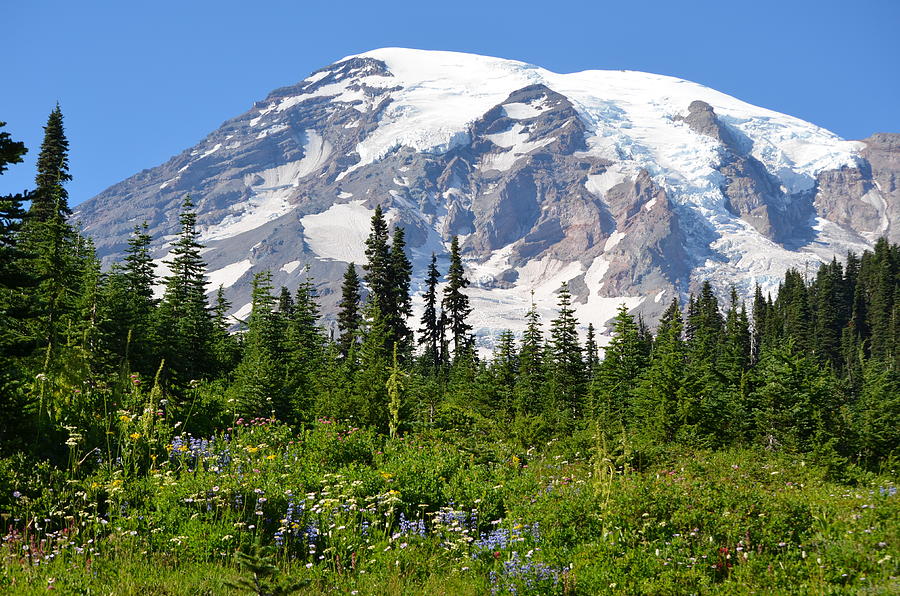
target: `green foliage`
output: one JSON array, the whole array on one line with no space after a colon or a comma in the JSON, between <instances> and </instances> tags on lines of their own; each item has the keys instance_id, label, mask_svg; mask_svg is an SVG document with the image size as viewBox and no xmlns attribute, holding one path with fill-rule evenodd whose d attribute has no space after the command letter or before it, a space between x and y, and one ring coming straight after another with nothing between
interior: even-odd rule
<instances>
[{"instance_id":1,"label":"green foliage","mask_svg":"<svg viewBox=\"0 0 900 596\"><path fill-rule=\"evenodd\" d=\"M242 358L235 371L235 381L232 390L236 415L252 417L271 416L286 421L291 415L285 385L285 363L283 358L285 338L285 325L275 308L275 299L272 295L271 276L270 272L260 272L253 277L252 308L245 335Z\"/></svg>"},{"instance_id":2,"label":"green foliage","mask_svg":"<svg viewBox=\"0 0 900 596\"><path fill-rule=\"evenodd\" d=\"M435 370L442 364L441 357L441 339L440 318L438 313L437 292L437 285L440 279L440 274L437 268L437 256L432 252L431 260L427 271L425 283L426 289L423 296L425 305L421 321L422 326L419 330L418 344L423 348L422 360L425 365Z\"/></svg>"},{"instance_id":3,"label":"green foliage","mask_svg":"<svg viewBox=\"0 0 900 596\"><path fill-rule=\"evenodd\" d=\"M63 184L73 179L68 170L68 141L64 133L63 116L58 104L51 113L44 129L44 137L37 162L36 188L31 198L32 202L29 212L30 219L39 222L47 222L55 218L63 219L72 213L68 205L68 193Z\"/></svg>"},{"instance_id":4,"label":"green foliage","mask_svg":"<svg viewBox=\"0 0 900 596\"><path fill-rule=\"evenodd\" d=\"M175 390L182 390L191 381L205 378L214 367L211 356L211 342L213 335L213 324L206 298L205 264L201 255L202 245L198 242L199 234L196 228L196 216L190 196L184 200L179 218L181 229L178 239L172 244L170 261L165 261L171 273L164 279L165 289L161 303L154 313L154 339L157 354L169 363L170 380Z\"/></svg>"},{"instance_id":5,"label":"green foliage","mask_svg":"<svg viewBox=\"0 0 900 596\"><path fill-rule=\"evenodd\" d=\"M275 563L274 549L261 547L256 544L250 552L236 552L236 559L240 568L253 576L249 578L243 577L236 581L226 582L227 586L240 591L246 591L261 596L284 596L296 593L302 588L310 583L309 579L297 581L286 581L280 575L279 570Z\"/></svg>"},{"instance_id":6,"label":"green foliage","mask_svg":"<svg viewBox=\"0 0 900 596\"><path fill-rule=\"evenodd\" d=\"M338 327L340 334L338 341L342 355L346 358L354 344L358 342L358 333L361 320L360 309L360 281L356 272L354 263L349 263L343 279L341 300L339 304Z\"/></svg>"},{"instance_id":7,"label":"green foliage","mask_svg":"<svg viewBox=\"0 0 900 596\"><path fill-rule=\"evenodd\" d=\"M630 395L645 368L649 354L646 344L641 336L639 327L624 305L619 308L613 324L613 336L609 344L605 347L604 356L593 384L592 391L594 407L594 416L609 428L614 428L625 422L629 406Z\"/></svg>"},{"instance_id":8,"label":"green foliage","mask_svg":"<svg viewBox=\"0 0 900 596\"><path fill-rule=\"evenodd\" d=\"M390 239L382 210L376 209L366 247L364 306L354 264L346 269L337 341L323 330L315 282L308 276L275 297L268 272L255 276L250 317L237 322L221 286L210 309L193 204L186 198L162 302L153 298L155 279L146 224L134 230L124 263L102 271L92 244L65 220L66 143L58 108L46 130L33 217L22 213L23 195L0 197L0 458L0 589L22 593L58 589L76 593L205 591L410 593L734 593L890 591L896 584L896 462L900 423L900 248L881 239L873 251L822 265L815 275L789 271L775 299L757 289L750 316L734 290L724 309L707 282L682 310L674 299L652 336L642 318L620 308L601 362L592 324L582 351L571 295L564 283L546 339L533 303L521 338L504 331L487 361L476 350L459 241L454 237L441 307L435 255L428 270L418 359L409 327L411 267L400 226ZM25 148L0 132L0 172L20 159Z\"/></svg>"},{"instance_id":9,"label":"green foliage","mask_svg":"<svg viewBox=\"0 0 900 596\"><path fill-rule=\"evenodd\" d=\"M566 419L579 419L583 414L583 399L585 388L586 371L578 338L577 323L571 303L571 295L568 289L568 284L564 282L559 292L558 315L551 323L549 348L551 356L546 364L548 388L552 397L555 401L554 410Z\"/></svg>"},{"instance_id":10,"label":"green foliage","mask_svg":"<svg viewBox=\"0 0 900 596\"><path fill-rule=\"evenodd\" d=\"M454 353L454 358L458 358L465 351L468 335L472 328L466 319L471 312L468 297L461 291L469 285L469 281L465 276L461 258L458 237L454 236L451 243L450 263L447 274L447 283L443 291L442 309L447 314L447 321L446 326L449 330L452 338Z\"/></svg>"}]
</instances>

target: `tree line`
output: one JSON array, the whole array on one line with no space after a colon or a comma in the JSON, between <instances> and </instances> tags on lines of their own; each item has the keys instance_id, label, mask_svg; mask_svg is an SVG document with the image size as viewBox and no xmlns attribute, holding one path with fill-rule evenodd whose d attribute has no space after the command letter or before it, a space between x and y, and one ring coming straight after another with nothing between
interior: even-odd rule
<instances>
[{"instance_id":1,"label":"tree line","mask_svg":"<svg viewBox=\"0 0 900 596\"><path fill-rule=\"evenodd\" d=\"M521 338L503 331L490 358L479 358L468 319L471 311L458 238L451 239L448 270L442 276L434 254L426 271L423 316L412 322L411 270L403 227L389 228L380 206L374 210L361 271L351 262L344 275L335 338L323 329L314 280L306 275L294 291L273 287L269 271L254 275L250 315L237 325L221 287L210 302L194 207L189 196L182 205L179 235L171 246L166 277L157 278L146 224L135 226L122 261L103 271L90 241L72 225L65 183L71 179L62 115L58 105L49 116L38 160L34 190L0 197L0 450L36 450L52 458L71 428L95 441L104 441L104 420L123 408L140 409L147 394L133 390L142 385L153 395L153 409L199 434L227 427L238 417L267 416L300 426L321 417L347 419L392 434L495 424L526 447L589 426L621 450L647 449L671 443L711 448L753 444L875 465L896 454L900 424L900 247L878 239L872 251L823 264L812 274L788 270L774 298L757 289L749 310L734 291L722 305L708 282L684 304L673 298L654 331L622 306L613 321L611 341L602 348L592 324L583 342L567 284L559 288L557 316L545 323L532 303ZM26 148L0 129L0 172L21 161Z\"/></svg>"}]
</instances>

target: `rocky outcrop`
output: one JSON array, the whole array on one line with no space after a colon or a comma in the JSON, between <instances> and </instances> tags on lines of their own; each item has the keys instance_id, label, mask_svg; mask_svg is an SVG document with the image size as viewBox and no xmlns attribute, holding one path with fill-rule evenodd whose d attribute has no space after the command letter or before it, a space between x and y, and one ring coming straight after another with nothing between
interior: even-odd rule
<instances>
[{"instance_id":1,"label":"rocky outcrop","mask_svg":"<svg viewBox=\"0 0 900 596\"><path fill-rule=\"evenodd\" d=\"M900 241L900 191L898 187L898 173L900 169L900 135L881 133L865 139L860 154L860 166L823 171L817 177L814 203L818 216L850 229L870 241L885 235L892 243Z\"/></svg>"},{"instance_id":2,"label":"rocky outcrop","mask_svg":"<svg viewBox=\"0 0 900 596\"><path fill-rule=\"evenodd\" d=\"M884 202L887 228L885 234L892 243L900 242L900 134L884 133L879 133L863 140L866 146L860 153L869 162L873 182L878 190Z\"/></svg>"},{"instance_id":3,"label":"rocky outcrop","mask_svg":"<svg viewBox=\"0 0 900 596\"><path fill-rule=\"evenodd\" d=\"M776 176L769 172L761 161L752 155L752 142L745 138L737 131L731 129L719 120L712 106L702 101L694 101L689 106L689 114L682 119L694 132L713 138L721 144L720 153L721 159L718 169L724 179L721 188L727 209L751 225L763 236L782 245L796 247L811 239L811 234L803 232L805 225L809 223L814 215L809 193L786 194Z\"/></svg>"}]
</instances>

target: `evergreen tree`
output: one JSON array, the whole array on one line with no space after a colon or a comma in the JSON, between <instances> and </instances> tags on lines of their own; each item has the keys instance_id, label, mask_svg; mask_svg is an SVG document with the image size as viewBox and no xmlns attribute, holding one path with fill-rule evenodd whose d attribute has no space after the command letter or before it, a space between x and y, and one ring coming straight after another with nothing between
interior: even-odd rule
<instances>
[{"instance_id":1,"label":"evergreen tree","mask_svg":"<svg viewBox=\"0 0 900 596\"><path fill-rule=\"evenodd\" d=\"M897 340L895 335L896 323L891 322L895 312L894 301L898 286L898 274L900 270L900 246L891 246L883 236L877 241L865 267L866 271L861 273L867 283L869 300L868 308L869 324L871 330L870 349L871 356L886 363L892 361L894 357L893 351Z\"/></svg>"},{"instance_id":2,"label":"evergreen tree","mask_svg":"<svg viewBox=\"0 0 900 596\"><path fill-rule=\"evenodd\" d=\"M688 346L693 360L698 360L714 364L719 354L724 327L724 322L719 309L718 301L709 282L705 281L702 285L700 294L695 301L693 299L689 311L687 327L688 331Z\"/></svg>"},{"instance_id":3,"label":"evergreen tree","mask_svg":"<svg viewBox=\"0 0 900 596\"><path fill-rule=\"evenodd\" d=\"M72 179L68 167L68 141L64 132L63 117L58 103L48 118L47 124L44 128L44 137L37 162L36 188L33 194L29 214L32 219L42 222L50 221L54 214L59 214L63 220L72 213L68 205L68 193L63 184Z\"/></svg>"},{"instance_id":4,"label":"evergreen tree","mask_svg":"<svg viewBox=\"0 0 900 596\"><path fill-rule=\"evenodd\" d=\"M678 404L681 420L680 432L683 440L707 444L711 441L720 441L735 421L735 396L727 391L727 379L722 363L726 346L725 335L725 322L719 309L719 303L709 282L704 282L698 295L689 309L687 325L689 335L686 344L687 358L684 377L684 387L679 397ZM735 334L737 330L738 313L735 309ZM740 372L733 373L739 384ZM735 366L740 367L740 357Z\"/></svg>"},{"instance_id":5,"label":"evergreen tree","mask_svg":"<svg viewBox=\"0 0 900 596\"><path fill-rule=\"evenodd\" d=\"M499 414L505 419L509 420L513 418L516 412L515 403L515 390L518 371L518 357L515 344L515 337L512 331L504 330L499 337L489 369L492 382L488 407L491 414Z\"/></svg>"},{"instance_id":6,"label":"evergreen tree","mask_svg":"<svg viewBox=\"0 0 900 596\"><path fill-rule=\"evenodd\" d=\"M364 423L382 431L388 428L388 409L387 386L391 356L387 349L389 331L381 313L377 296L372 296L364 308L364 324L363 341L359 348L360 362L354 378L354 410L356 417Z\"/></svg>"},{"instance_id":7,"label":"evergreen tree","mask_svg":"<svg viewBox=\"0 0 900 596\"><path fill-rule=\"evenodd\" d=\"M389 309L386 315L391 332L391 342L398 344L401 362L405 361L412 350L412 333L407 322L412 313L412 303L410 293L410 284L412 272L412 266L406 254L405 230L401 227L396 225L393 233L388 271L390 290L389 300L386 305Z\"/></svg>"},{"instance_id":8,"label":"evergreen tree","mask_svg":"<svg viewBox=\"0 0 900 596\"><path fill-rule=\"evenodd\" d=\"M544 380L543 345L543 338L539 314L535 305L532 292L532 301L530 309L525 315L526 325L519 353L519 373L516 383L516 406L519 413L525 415L534 415L542 412L544 408L543 390Z\"/></svg>"},{"instance_id":9,"label":"evergreen tree","mask_svg":"<svg viewBox=\"0 0 900 596\"><path fill-rule=\"evenodd\" d=\"M12 288L22 286L25 281L25 275L20 266L21 249L18 245L18 236L25 214L23 206L23 201L32 199L28 192L16 194L4 195L0 196L0 288ZM21 163L27 150L22 142L13 141L8 133L0 130L0 175L4 173L9 165ZM0 121L1 130L7 124Z\"/></svg>"},{"instance_id":10,"label":"evergreen tree","mask_svg":"<svg viewBox=\"0 0 900 596\"><path fill-rule=\"evenodd\" d=\"M449 319L447 313L444 309L442 300L442 302L438 319L439 341L439 364L443 367L447 366L450 361L450 354L449 341L447 337L447 331L449 327Z\"/></svg>"},{"instance_id":11,"label":"evergreen tree","mask_svg":"<svg viewBox=\"0 0 900 596\"><path fill-rule=\"evenodd\" d=\"M23 262L25 256L20 241L20 233L26 213L22 206L23 201L31 198L28 192L0 196L0 355L4 346L9 345L4 337L7 333L15 335L15 323L2 317L20 318L25 314L21 312L21 300L16 296L32 283ZM0 131L0 176L5 172L9 164L21 163L23 156L27 151L23 143L12 140L8 133ZM6 122L0 122L0 130L5 126Z\"/></svg>"},{"instance_id":12,"label":"evergreen tree","mask_svg":"<svg viewBox=\"0 0 900 596\"><path fill-rule=\"evenodd\" d=\"M24 295L32 281L23 264L25 256L20 245L19 236L25 212L22 207L23 201L30 198L27 193L0 195L0 446L0 450L12 447L20 437L24 437L27 427L23 419L23 411L25 400L22 383L25 373L17 359L28 352L31 344L30 335L23 327L22 320L28 316ZM7 124L0 121L0 176L6 171L8 164L22 163L22 156L28 151L22 142L13 141L8 133L1 130Z\"/></svg>"},{"instance_id":13,"label":"evergreen tree","mask_svg":"<svg viewBox=\"0 0 900 596\"><path fill-rule=\"evenodd\" d=\"M751 337L746 309L740 304L736 290L732 286L729 309L726 315L724 330L724 343L720 357L721 362L720 369L727 382L734 386L739 386L743 373L747 371L750 365L751 351Z\"/></svg>"},{"instance_id":14,"label":"evergreen tree","mask_svg":"<svg viewBox=\"0 0 900 596\"><path fill-rule=\"evenodd\" d=\"M366 242L365 252L367 259L364 279L368 285L370 297L377 298L382 318L388 330L386 349L391 352L393 343L400 345L403 357L411 350L411 334L406 321L411 312L411 300L409 294L409 288L411 273L411 265L405 253L405 234L402 228L396 226L394 230L393 244L388 243L388 228L380 206L377 206L371 220L371 230Z\"/></svg>"},{"instance_id":15,"label":"evergreen tree","mask_svg":"<svg viewBox=\"0 0 900 596\"><path fill-rule=\"evenodd\" d=\"M338 341L341 355L346 358L352 345L356 342L361 321L360 306L360 283L354 263L349 263L344 276L342 286L342 297L339 303L338 326L340 333Z\"/></svg>"},{"instance_id":16,"label":"evergreen tree","mask_svg":"<svg viewBox=\"0 0 900 596\"><path fill-rule=\"evenodd\" d=\"M184 200L179 218L181 229L178 239L172 244L171 252L172 258L164 263L169 266L170 274L164 278L165 292L156 314L154 334L158 350L172 374L176 387L184 387L188 381L201 378L207 374L211 365L210 346L213 326L205 293L206 283L205 272L206 266L201 255L202 246L198 241L199 234L196 229L196 214L192 211L193 205L189 196Z\"/></svg>"},{"instance_id":17,"label":"evergreen tree","mask_svg":"<svg viewBox=\"0 0 900 596\"><path fill-rule=\"evenodd\" d=\"M585 363L588 380L592 380L599 364L599 353L596 338L596 332L592 323L588 323L585 347Z\"/></svg>"},{"instance_id":18,"label":"evergreen tree","mask_svg":"<svg viewBox=\"0 0 900 596\"><path fill-rule=\"evenodd\" d=\"M390 272L391 260L391 253L388 241L388 228L380 204L375 208L371 221L371 228L370 233L365 242L365 254L368 262L363 266L365 272L364 279L368 286L370 295L377 298L381 305L392 300ZM380 307L383 311L385 307Z\"/></svg>"},{"instance_id":19,"label":"evergreen tree","mask_svg":"<svg viewBox=\"0 0 900 596\"><path fill-rule=\"evenodd\" d=\"M865 365L864 376L860 398L853 408L853 429L856 439L856 453L863 462L874 463L895 456L900 448L900 391L900 371L888 367L876 359L872 359Z\"/></svg>"},{"instance_id":20,"label":"evergreen tree","mask_svg":"<svg viewBox=\"0 0 900 596\"><path fill-rule=\"evenodd\" d=\"M469 281L465 276L459 249L458 237L454 236L451 243L450 263L447 275L447 284L443 291L442 307L447 316L447 325L452 337L454 353L455 359L464 347L472 327L466 320L472 309L469 305L469 298L461 291L469 285Z\"/></svg>"},{"instance_id":21,"label":"evergreen tree","mask_svg":"<svg viewBox=\"0 0 900 596\"><path fill-rule=\"evenodd\" d=\"M849 320L851 305L846 295L843 268L834 258L830 264L824 264L820 267L811 293L814 306L815 331L815 352L822 362L830 364L835 370L841 370L843 366L841 350L842 331Z\"/></svg>"},{"instance_id":22,"label":"evergreen tree","mask_svg":"<svg viewBox=\"0 0 900 596\"><path fill-rule=\"evenodd\" d=\"M133 233L129 239L124 260L124 271L129 284L129 290L147 304L153 304L153 288L157 280L155 273L155 265L150 254L150 245L152 238L148 232L148 225L146 221L140 226L135 226Z\"/></svg>"},{"instance_id":23,"label":"evergreen tree","mask_svg":"<svg viewBox=\"0 0 900 596\"><path fill-rule=\"evenodd\" d=\"M639 380L645 368L649 355L637 324L633 316L629 314L627 307L623 304L619 308L613 324L613 333L610 342L605 348L605 356L599 367L592 391L595 415L606 428L614 428L627 420L631 392Z\"/></svg>"},{"instance_id":24,"label":"evergreen tree","mask_svg":"<svg viewBox=\"0 0 900 596\"><path fill-rule=\"evenodd\" d=\"M431 260L426 276L426 289L423 295L425 306L421 321L422 326L419 330L419 336L418 343L424 348L423 361L431 370L436 370L440 363L441 344L441 331L439 327L439 320L437 298L437 285L440 278L440 274L437 268L436 254L432 253Z\"/></svg>"},{"instance_id":25,"label":"evergreen tree","mask_svg":"<svg viewBox=\"0 0 900 596\"><path fill-rule=\"evenodd\" d=\"M217 289L212 311L213 329L211 343L212 356L215 363L216 374L220 376L231 372L238 365L240 354L240 346L235 336L229 332L234 320L227 317L232 305L225 295L224 287L220 285Z\"/></svg>"},{"instance_id":26,"label":"evergreen tree","mask_svg":"<svg viewBox=\"0 0 900 596\"><path fill-rule=\"evenodd\" d=\"M244 338L244 352L235 373L234 391L239 415L255 417L272 415L281 420L288 420L291 414L284 385L284 333L275 309L276 299L272 294L271 275L267 270L254 275L252 290L252 308Z\"/></svg>"},{"instance_id":27,"label":"evergreen tree","mask_svg":"<svg viewBox=\"0 0 900 596\"><path fill-rule=\"evenodd\" d=\"M124 315L127 329L132 336L129 342L129 356L134 369L148 376L154 373L158 362L153 362L151 344L151 327L156 301L154 297L154 287L157 282L155 267L150 252L151 237L148 232L147 222L135 227L132 235L128 241L122 274L128 291L127 306Z\"/></svg>"},{"instance_id":28,"label":"evergreen tree","mask_svg":"<svg viewBox=\"0 0 900 596\"><path fill-rule=\"evenodd\" d=\"M679 304L677 298L673 298L672 302L661 318L647 371L633 391L632 418L635 431L646 436L650 441L658 443L668 442L675 439L680 425L684 422L684 412L680 411L679 404L684 385L686 350L682 339L683 323Z\"/></svg>"},{"instance_id":29,"label":"evergreen tree","mask_svg":"<svg viewBox=\"0 0 900 596\"><path fill-rule=\"evenodd\" d=\"M582 413L585 376L585 369L577 333L577 323L571 303L571 295L564 281L559 292L557 317L551 323L551 336L550 340L552 359L548 365L549 381L552 395L556 397L560 413L566 412L566 415L574 419L581 417Z\"/></svg>"},{"instance_id":30,"label":"evergreen tree","mask_svg":"<svg viewBox=\"0 0 900 596\"><path fill-rule=\"evenodd\" d=\"M307 418L312 409L318 384L318 373L321 369L325 352L325 339L318 324L320 316L316 290L311 278L307 276L298 286L295 295L292 319L288 322L287 339L287 349L289 353L289 378L288 385L292 394L293 421L299 421Z\"/></svg>"},{"instance_id":31,"label":"evergreen tree","mask_svg":"<svg viewBox=\"0 0 900 596\"><path fill-rule=\"evenodd\" d=\"M277 310L278 315L285 324L293 318L295 310L295 305L294 300L287 287L282 286L279 294Z\"/></svg>"},{"instance_id":32,"label":"evergreen tree","mask_svg":"<svg viewBox=\"0 0 900 596\"><path fill-rule=\"evenodd\" d=\"M28 295L31 322L35 325L32 332L39 346L54 348L60 345L63 340L62 333L75 310L81 267L80 239L74 229L64 219L61 213L51 212L47 220L27 218L23 231L23 247L27 257L27 265L36 283L33 291Z\"/></svg>"},{"instance_id":33,"label":"evergreen tree","mask_svg":"<svg viewBox=\"0 0 900 596\"><path fill-rule=\"evenodd\" d=\"M781 333L784 337L793 339L794 343L799 350L807 353L813 351L813 329L807 286L801 273L793 269L786 272L784 281L779 288L778 296L775 301L775 309Z\"/></svg>"},{"instance_id":34,"label":"evergreen tree","mask_svg":"<svg viewBox=\"0 0 900 596\"><path fill-rule=\"evenodd\" d=\"M769 449L784 448L799 451L807 451L817 444L824 443L826 437L839 435L841 431L833 415L837 412L837 397L833 378L829 372L821 369L808 351L800 351L791 337L772 346L754 370L754 390L750 397L751 410L747 413L755 421L757 441Z\"/></svg>"},{"instance_id":35,"label":"evergreen tree","mask_svg":"<svg viewBox=\"0 0 900 596\"><path fill-rule=\"evenodd\" d=\"M759 360L766 337L766 333L769 327L769 314L768 303L763 296L760 286L756 285L754 294L752 314L753 319L751 343L751 361L755 364Z\"/></svg>"}]
</instances>

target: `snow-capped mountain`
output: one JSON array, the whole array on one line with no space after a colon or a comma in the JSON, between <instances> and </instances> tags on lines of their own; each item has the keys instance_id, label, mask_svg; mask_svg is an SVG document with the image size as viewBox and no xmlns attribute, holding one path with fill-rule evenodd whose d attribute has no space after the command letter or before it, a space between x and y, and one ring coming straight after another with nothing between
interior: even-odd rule
<instances>
[{"instance_id":1,"label":"snow-capped mountain","mask_svg":"<svg viewBox=\"0 0 900 596\"><path fill-rule=\"evenodd\" d=\"M405 226L418 280L431 253L445 254L451 236L460 235L472 284L473 324L484 339L503 328L519 329L532 299L551 317L560 283L566 280L576 299L579 321L602 327L622 302L653 319L675 294L684 295L709 278L723 294L732 283L746 296L756 284L773 291L788 267L815 268L822 261L865 249L880 235L900 242L900 135L877 134L864 141L848 141L802 120L751 105L701 85L670 77L630 71L589 71L561 75L523 62L459 53L387 48L345 58L317 71L298 84L278 90L170 161L127 179L78 207L76 216L107 262L120 258L134 224L149 221L160 263L166 257L183 197L189 192L195 201L209 265L210 292L224 285L239 317L249 311L249 283L254 271L271 270L275 284L294 288L307 269L319 284L326 312L331 312L346 262L364 263L363 245L373 207L381 203L394 223Z\"/></svg>"}]
</instances>

